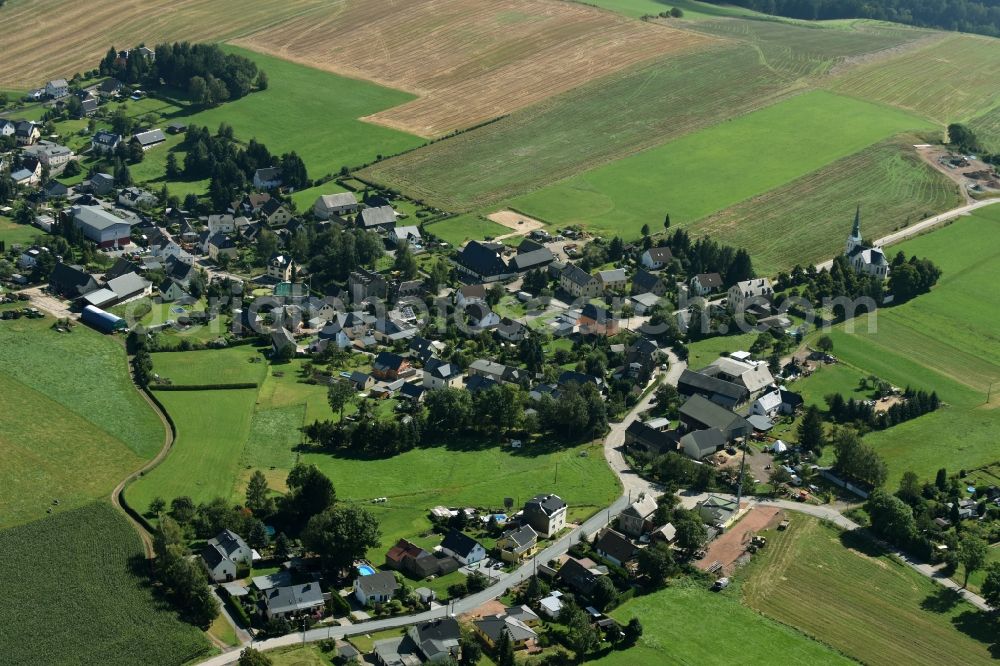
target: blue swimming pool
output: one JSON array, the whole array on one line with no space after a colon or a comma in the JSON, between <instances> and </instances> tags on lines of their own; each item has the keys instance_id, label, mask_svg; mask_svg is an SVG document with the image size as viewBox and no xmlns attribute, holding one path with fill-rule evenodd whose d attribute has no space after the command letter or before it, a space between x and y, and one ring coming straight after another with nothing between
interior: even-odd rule
<instances>
[{"instance_id":1,"label":"blue swimming pool","mask_svg":"<svg viewBox=\"0 0 1000 666\"><path fill-rule=\"evenodd\" d=\"M356 569L361 576L367 576L372 575L376 573L373 567L366 564L360 564L356 565Z\"/></svg>"}]
</instances>

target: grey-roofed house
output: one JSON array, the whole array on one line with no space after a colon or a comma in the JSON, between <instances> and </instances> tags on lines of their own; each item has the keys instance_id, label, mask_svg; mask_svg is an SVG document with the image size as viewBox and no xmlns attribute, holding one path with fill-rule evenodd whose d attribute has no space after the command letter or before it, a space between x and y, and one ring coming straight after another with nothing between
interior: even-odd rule
<instances>
[{"instance_id":1,"label":"grey-roofed house","mask_svg":"<svg viewBox=\"0 0 1000 666\"><path fill-rule=\"evenodd\" d=\"M91 275L85 272L81 266L65 264L60 262L54 268L49 278L49 289L67 298L76 299L100 288L96 279Z\"/></svg>"},{"instance_id":2,"label":"grey-roofed house","mask_svg":"<svg viewBox=\"0 0 1000 666\"><path fill-rule=\"evenodd\" d=\"M570 263L565 266L559 276L560 287L573 296L579 298L591 298L597 296L600 292L602 288L601 282L595 277L580 268L580 267Z\"/></svg>"},{"instance_id":3,"label":"grey-roofed house","mask_svg":"<svg viewBox=\"0 0 1000 666\"><path fill-rule=\"evenodd\" d=\"M263 190L272 189L278 187L282 184L281 175L281 170L276 167L264 167L256 170L253 177L253 184L255 188Z\"/></svg>"},{"instance_id":4,"label":"grey-roofed house","mask_svg":"<svg viewBox=\"0 0 1000 666\"><path fill-rule=\"evenodd\" d=\"M355 580L353 589L355 596L359 602L365 605L372 603L383 603L391 600L398 587L396 579L392 572L382 571L369 575L362 575Z\"/></svg>"},{"instance_id":5,"label":"grey-roofed house","mask_svg":"<svg viewBox=\"0 0 1000 666\"><path fill-rule=\"evenodd\" d=\"M636 315L643 316L653 310L660 301L660 297L655 294L650 292L636 294L628 300Z\"/></svg>"},{"instance_id":6,"label":"grey-roofed house","mask_svg":"<svg viewBox=\"0 0 1000 666\"><path fill-rule=\"evenodd\" d=\"M538 534L530 525L524 525L506 531L496 540L496 547L499 551L502 560L510 563L520 561L531 556L537 546Z\"/></svg>"},{"instance_id":7,"label":"grey-roofed house","mask_svg":"<svg viewBox=\"0 0 1000 666\"><path fill-rule=\"evenodd\" d=\"M358 224L361 228L371 231L387 231L395 226L396 222L396 211L390 206L384 206L364 208L360 214Z\"/></svg>"},{"instance_id":8,"label":"grey-roofed house","mask_svg":"<svg viewBox=\"0 0 1000 666\"><path fill-rule=\"evenodd\" d=\"M723 379L685 369L678 380L677 389L680 396L687 398L695 395L699 395L727 409L732 409L746 402L749 398L749 392L745 387Z\"/></svg>"},{"instance_id":9,"label":"grey-roofed house","mask_svg":"<svg viewBox=\"0 0 1000 666\"><path fill-rule=\"evenodd\" d=\"M464 373L460 367L456 364L443 361L435 357L431 357L425 362L425 366L423 372L423 386L428 389L451 388L457 388L461 386Z\"/></svg>"},{"instance_id":10,"label":"grey-roofed house","mask_svg":"<svg viewBox=\"0 0 1000 666\"><path fill-rule=\"evenodd\" d=\"M500 641L502 636L506 634L515 650L530 647L537 639L537 633L519 618L504 613L483 617L473 622L474 630L487 645L492 648Z\"/></svg>"},{"instance_id":11,"label":"grey-roofed house","mask_svg":"<svg viewBox=\"0 0 1000 666\"><path fill-rule=\"evenodd\" d=\"M348 192L320 195L316 200L313 207L313 212L316 217L322 220L327 220L334 215L338 216L349 213L355 213L358 208L358 202L354 193Z\"/></svg>"},{"instance_id":12,"label":"grey-roofed house","mask_svg":"<svg viewBox=\"0 0 1000 666\"><path fill-rule=\"evenodd\" d=\"M750 435L753 429L746 419L698 395L689 398L681 407L679 411L681 420L689 431L702 430L715 428L721 431L727 441Z\"/></svg>"},{"instance_id":13,"label":"grey-roofed house","mask_svg":"<svg viewBox=\"0 0 1000 666\"><path fill-rule=\"evenodd\" d=\"M162 129L153 129L146 131L137 133L133 135L131 141L137 143L143 151L149 150L165 142L166 138Z\"/></svg>"},{"instance_id":14,"label":"grey-roofed house","mask_svg":"<svg viewBox=\"0 0 1000 666\"><path fill-rule=\"evenodd\" d=\"M122 140L122 135L105 130L101 130L94 134L91 140L91 144L92 152L107 153L111 153L115 151Z\"/></svg>"},{"instance_id":15,"label":"grey-roofed house","mask_svg":"<svg viewBox=\"0 0 1000 666\"><path fill-rule=\"evenodd\" d=\"M497 336L504 340L512 342L519 342L525 339L528 335L529 330L527 326L518 321L506 317L502 318L495 330Z\"/></svg>"},{"instance_id":16,"label":"grey-roofed house","mask_svg":"<svg viewBox=\"0 0 1000 666\"><path fill-rule=\"evenodd\" d=\"M306 614L311 614L322 608L325 602L321 588L317 582L304 583L272 588L265 592L263 600L266 618L271 619L295 617Z\"/></svg>"},{"instance_id":17,"label":"grey-roofed house","mask_svg":"<svg viewBox=\"0 0 1000 666\"><path fill-rule=\"evenodd\" d=\"M201 553L203 561L211 579L216 582L221 582L234 580L237 574L237 569L242 566L250 566L252 559L252 551L242 538L229 530L224 530L215 537L208 540Z\"/></svg>"},{"instance_id":18,"label":"grey-roofed house","mask_svg":"<svg viewBox=\"0 0 1000 666\"><path fill-rule=\"evenodd\" d=\"M647 293L651 293L661 297L665 295L668 289L666 281L661 277L642 269L636 271L632 278L632 286L631 290L633 294Z\"/></svg>"},{"instance_id":19,"label":"grey-roofed house","mask_svg":"<svg viewBox=\"0 0 1000 666\"><path fill-rule=\"evenodd\" d=\"M441 543L441 551L453 557L463 565L473 564L484 559L487 554L485 548L476 540L460 531L452 528Z\"/></svg>"},{"instance_id":20,"label":"grey-roofed house","mask_svg":"<svg viewBox=\"0 0 1000 666\"><path fill-rule=\"evenodd\" d=\"M700 460L720 450L727 442L726 436L717 428L690 431L680 438L680 448L687 456L695 460Z\"/></svg>"},{"instance_id":21,"label":"grey-roofed house","mask_svg":"<svg viewBox=\"0 0 1000 666\"><path fill-rule=\"evenodd\" d=\"M516 274L515 270L507 265L501 255L502 246L495 244L480 243L479 241L469 241L457 254L455 260L456 267L461 272L479 282L492 282L512 277Z\"/></svg>"},{"instance_id":22,"label":"grey-roofed house","mask_svg":"<svg viewBox=\"0 0 1000 666\"><path fill-rule=\"evenodd\" d=\"M136 272L131 272L108 280L107 287L115 293L116 297L116 303L124 302L138 297L150 295L152 291L152 284Z\"/></svg>"},{"instance_id":23,"label":"grey-roofed house","mask_svg":"<svg viewBox=\"0 0 1000 666\"><path fill-rule=\"evenodd\" d=\"M676 450L677 440L674 434L653 428L649 424L636 420L631 423L626 429L625 436L625 446L630 449L636 449L654 455L660 455L669 451Z\"/></svg>"},{"instance_id":24,"label":"grey-roofed house","mask_svg":"<svg viewBox=\"0 0 1000 666\"><path fill-rule=\"evenodd\" d=\"M513 257L509 263L509 267L516 272L520 273L545 267L554 260L554 255L547 247L542 248L528 252L520 252Z\"/></svg>"},{"instance_id":25,"label":"grey-roofed house","mask_svg":"<svg viewBox=\"0 0 1000 666\"><path fill-rule=\"evenodd\" d=\"M461 627L455 619L446 617L416 624L409 628L405 636L374 641L373 656L376 663L380 666L418 666L427 663L455 662L460 656Z\"/></svg>"},{"instance_id":26,"label":"grey-roofed house","mask_svg":"<svg viewBox=\"0 0 1000 666\"><path fill-rule=\"evenodd\" d=\"M548 538L559 532L566 526L567 504L558 495L552 494L545 495L541 494L534 497L525 504L523 511L523 519L541 536Z\"/></svg>"},{"instance_id":27,"label":"grey-roofed house","mask_svg":"<svg viewBox=\"0 0 1000 666\"><path fill-rule=\"evenodd\" d=\"M728 381L741 385L747 389L751 395L763 390L772 385L774 381L766 363L761 362L743 361L728 357L719 357L708 366L699 371L703 374L721 378Z\"/></svg>"},{"instance_id":28,"label":"grey-roofed house","mask_svg":"<svg viewBox=\"0 0 1000 666\"><path fill-rule=\"evenodd\" d=\"M651 270L658 270L673 261L672 251L667 247L654 247L644 251L640 258L642 265Z\"/></svg>"},{"instance_id":29,"label":"grey-roofed house","mask_svg":"<svg viewBox=\"0 0 1000 666\"><path fill-rule=\"evenodd\" d=\"M638 548L624 535L610 528L604 528L594 540L594 549L596 553L613 564L620 566L633 559L638 552Z\"/></svg>"},{"instance_id":30,"label":"grey-roofed house","mask_svg":"<svg viewBox=\"0 0 1000 666\"><path fill-rule=\"evenodd\" d=\"M721 289L723 285L723 281L719 273L711 272L713 273L706 273L698 274L692 277L689 283L691 291L697 296L705 296Z\"/></svg>"},{"instance_id":31,"label":"grey-roofed house","mask_svg":"<svg viewBox=\"0 0 1000 666\"><path fill-rule=\"evenodd\" d=\"M655 497L651 495L644 495L631 504L619 514L618 526L621 531L626 534L636 538L640 537L654 527L654 515L658 507Z\"/></svg>"},{"instance_id":32,"label":"grey-roofed house","mask_svg":"<svg viewBox=\"0 0 1000 666\"><path fill-rule=\"evenodd\" d=\"M621 291L625 288L627 281L627 276L625 270L621 268L598 271L597 277L603 290Z\"/></svg>"}]
</instances>

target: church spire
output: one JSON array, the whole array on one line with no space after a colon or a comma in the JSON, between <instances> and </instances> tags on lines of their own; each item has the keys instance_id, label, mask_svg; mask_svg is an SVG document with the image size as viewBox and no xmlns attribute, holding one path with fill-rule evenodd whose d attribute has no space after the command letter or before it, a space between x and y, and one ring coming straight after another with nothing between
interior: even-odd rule
<instances>
[{"instance_id":1,"label":"church spire","mask_svg":"<svg viewBox=\"0 0 1000 666\"><path fill-rule=\"evenodd\" d=\"M862 238L860 230L860 204L858 204L854 221L852 232L852 239L856 239L860 242Z\"/></svg>"}]
</instances>

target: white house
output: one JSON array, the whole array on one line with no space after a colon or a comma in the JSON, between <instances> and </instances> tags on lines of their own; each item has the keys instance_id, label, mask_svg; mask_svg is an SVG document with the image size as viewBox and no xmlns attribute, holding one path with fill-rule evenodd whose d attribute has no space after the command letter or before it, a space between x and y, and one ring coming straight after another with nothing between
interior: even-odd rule
<instances>
[{"instance_id":1,"label":"white house","mask_svg":"<svg viewBox=\"0 0 1000 666\"><path fill-rule=\"evenodd\" d=\"M423 371L423 386L428 389L449 388L460 388L464 374L461 368L455 364L442 361L435 357L431 357L425 364Z\"/></svg>"},{"instance_id":2,"label":"white house","mask_svg":"<svg viewBox=\"0 0 1000 666\"><path fill-rule=\"evenodd\" d=\"M221 233L227 234L235 232L236 228L233 215L229 214L214 214L208 216L207 227L210 235Z\"/></svg>"},{"instance_id":3,"label":"white house","mask_svg":"<svg viewBox=\"0 0 1000 666\"><path fill-rule=\"evenodd\" d=\"M68 147L49 141L41 141L36 144L23 149L25 154L37 157L39 161L53 171L57 170L64 166L74 155L73 151Z\"/></svg>"},{"instance_id":4,"label":"white house","mask_svg":"<svg viewBox=\"0 0 1000 666\"><path fill-rule=\"evenodd\" d=\"M110 153L114 152L122 141L122 135L105 130L101 130L94 134L91 141L91 147L93 152L106 153Z\"/></svg>"},{"instance_id":5,"label":"white house","mask_svg":"<svg viewBox=\"0 0 1000 666\"><path fill-rule=\"evenodd\" d=\"M452 529L446 536L441 545L441 549L444 553L453 557L463 565L473 564L484 559L487 554L485 549L479 542L458 530Z\"/></svg>"},{"instance_id":6,"label":"white house","mask_svg":"<svg viewBox=\"0 0 1000 666\"><path fill-rule=\"evenodd\" d=\"M526 502L523 511L524 520L541 536L549 538L566 527L567 505L559 496L553 494L539 495Z\"/></svg>"},{"instance_id":7,"label":"white house","mask_svg":"<svg viewBox=\"0 0 1000 666\"><path fill-rule=\"evenodd\" d=\"M215 537L208 540L202 552L202 558L208 572L213 581L221 582L234 580L239 566L250 566L252 559L252 551L243 539L229 530L224 530Z\"/></svg>"},{"instance_id":8,"label":"white house","mask_svg":"<svg viewBox=\"0 0 1000 666\"><path fill-rule=\"evenodd\" d=\"M393 573L389 571L383 571L368 575L361 575L355 580L353 589L355 596L360 603L364 605L371 603L383 603L391 600L398 586L396 579Z\"/></svg>"},{"instance_id":9,"label":"white house","mask_svg":"<svg viewBox=\"0 0 1000 666\"><path fill-rule=\"evenodd\" d=\"M691 278L690 283L691 292L697 296L705 296L721 288L723 284L721 276L717 273L705 273L698 274Z\"/></svg>"},{"instance_id":10,"label":"white house","mask_svg":"<svg viewBox=\"0 0 1000 666\"><path fill-rule=\"evenodd\" d=\"M16 125L13 121L6 119L0 118L0 137L11 136L15 134L16 130Z\"/></svg>"},{"instance_id":11,"label":"white house","mask_svg":"<svg viewBox=\"0 0 1000 666\"><path fill-rule=\"evenodd\" d=\"M727 295L729 307L736 312L742 311L748 305L755 301L765 300L770 301L774 293L771 283L768 278L756 278L739 282L730 288Z\"/></svg>"},{"instance_id":12,"label":"white house","mask_svg":"<svg viewBox=\"0 0 1000 666\"><path fill-rule=\"evenodd\" d=\"M279 187L282 182L280 175L280 169L276 167L268 167L256 170L253 179L253 184L255 188L263 190L271 189Z\"/></svg>"},{"instance_id":13,"label":"white house","mask_svg":"<svg viewBox=\"0 0 1000 666\"><path fill-rule=\"evenodd\" d=\"M389 239L397 246L404 242L408 243L413 247L418 247L423 239L417 226L402 226L394 227L389 233Z\"/></svg>"},{"instance_id":14,"label":"white house","mask_svg":"<svg viewBox=\"0 0 1000 666\"><path fill-rule=\"evenodd\" d=\"M58 99L67 96L69 93L69 86L67 81L61 78L47 82L45 88L45 94L53 99Z\"/></svg>"},{"instance_id":15,"label":"white house","mask_svg":"<svg viewBox=\"0 0 1000 666\"><path fill-rule=\"evenodd\" d=\"M358 209L358 203L355 194L348 192L319 196L315 202L313 208L313 212L316 217L322 220L326 220L335 215L337 216L350 213L356 213Z\"/></svg>"},{"instance_id":16,"label":"white house","mask_svg":"<svg viewBox=\"0 0 1000 666\"><path fill-rule=\"evenodd\" d=\"M651 270L658 270L662 268L673 260L672 251L666 247L655 247L647 250L642 254L640 260L643 266Z\"/></svg>"},{"instance_id":17,"label":"white house","mask_svg":"<svg viewBox=\"0 0 1000 666\"><path fill-rule=\"evenodd\" d=\"M323 607L325 602L322 591L318 583L313 582L271 588L263 592L266 618L271 619L294 617L313 612Z\"/></svg>"}]
</instances>

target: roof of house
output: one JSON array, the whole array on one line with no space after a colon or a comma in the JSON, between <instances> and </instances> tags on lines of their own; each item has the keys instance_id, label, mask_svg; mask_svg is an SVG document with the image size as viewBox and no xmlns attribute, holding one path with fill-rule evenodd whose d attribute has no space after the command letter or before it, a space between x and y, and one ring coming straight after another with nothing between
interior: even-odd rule
<instances>
[{"instance_id":1,"label":"roof of house","mask_svg":"<svg viewBox=\"0 0 1000 666\"><path fill-rule=\"evenodd\" d=\"M595 278L575 264L569 263L564 267L561 275L571 282L579 286L584 287L590 284Z\"/></svg>"},{"instance_id":2,"label":"roof of house","mask_svg":"<svg viewBox=\"0 0 1000 666\"><path fill-rule=\"evenodd\" d=\"M471 554L476 547L482 548L481 544L471 537L455 529L451 529L442 542L441 546L443 550L448 550L462 557L466 557Z\"/></svg>"},{"instance_id":3,"label":"roof of house","mask_svg":"<svg viewBox=\"0 0 1000 666\"><path fill-rule=\"evenodd\" d=\"M559 511L566 508L567 504L557 495L553 494L543 495L534 496L534 498L525 503L525 510L539 511L548 516L552 516Z\"/></svg>"},{"instance_id":4,"label":"roof of house","mask_svg":"<svg viewBox=\"0 0 1000 666\"><path fill-rule=\"evenodd\" d=\"M690 432L681 437L680 443L686 452L690 449L694 450L697 455L691 457L700 458L716 451L726 443L726 438L722 431L716 428L707 428L709 429L698 430Z\"/></svg>"},{"instance_id":5,"label":"roof of house","mask_svg":"<svg viewBox=\"0 0 1000 666\"><path fill-rule=\"evenodd\" d=\"M594 542L594 546L595 550L602 552L620 562L625 562L631 559L635 555L638 550L627 537L612 529L608 528L603 530Z\"/></svg>"},{"instance_id":6,"label":"roof of house","mask_svg":"<svg viewBox=\"0 0 1000 666\"><path fill-rule=\"evenodd\" d=\"M673 256L670 247L654 247L647 250L644 254L648 254L652 261L660 263L667 263L672 261Z\"/></svg>"},{"instance_id":7,"label":"roof of house","mask_svg":"<svg viewBox=\"0 0 1000 666\"><path fill-rule=\"evenodd\" d=\"M73 206L71 209L74 220L77 224L85 225L96 230L103 230L116 225L130 225L129 221L116 216L110 212L99 206Z\"/></svg>"},{"instance_id":8,"label":"roof of house","mask_svg":"<svg viewBox=\"0 0 1000 666\"><path fill-rule=\"evenodd\" d=\"M794 408L802 405L804 402L802 395L794 392L783 389L779 389L782 404L786 404Z\"/></svg>"},{"instance_id":9,"label":"roof of house","mask_svg":"<svg viewBox=\"0 0 1000 666\"><path fill-rule=\"evenodd\" d=\"M700 395L693 395L679 408L681 414L709 428L717 428L726 432L740 422L746 423L745 419L729 410L714 403L704 398Z\"/></svg>"},{"instance_id":10,"label":"roof of house","mask_svg":"<svg viewBox=\"0 0 1000 666\"><path fill-rule=\"evenodd\" d=\"M290 345L294 347L296 344L294 337L289 331L282 326L278 326L272 331L271 338L272 344L275 349L278 350Z\"/></svg>"},{"instance_id":11,"label":"roof of house","mask_svg":"<svg viewBox=\"0 0 1000 666\"><path fill-rule=\"evenodd\" d=\"M624 282L627 278L625 270L621 268L598 271L598 279L603 283L620 282Z\"/></svg>"},{"instance_id":12,"label":"roof of house","mask_svg":"<svg viewBox=\"0 0 1000 666\"><path fill-rule=\"evenodd\" d=\"M401 356L392 352L382 351L376 357L373 363L373 367L398 371L401 367L408 360Z\"/></svg>"},{"instance_id":13,"label":"roof of house","mask_svg":"<svg viewBox=\"0 0 1000 666\"><path fill-rule=\"evenodd\" d=\"M598 578L601 574L570 556L558 571L558 578L578 591L586 595L592 590Z\"/></svg>"},{"instance_id":14,"label":"roof of house","mask_svg":"<svg viewBox=\"0 0 1000 666\"><path fill-rule=\"evenodd\" d=\"M565 385L572 382L580 385L581 386L587 383L591 383L597 385L601 383L599 379L590 375L572 370L565 370L560 375L557 381L557 385Z\"/></svg>"},{"instance_id":15,"label":"roof of house","mask_svg":"<svg viewBox=\"0 0 1000 666\"><path fill-rule=\"evenodd\" d=\"M145 290L150 286L150 283L144 278L135 272L131 272L112 279L107 282L107 286L120 298L124 298Z\"/></svg>"},{"instance_id":16,"label":"roof of house","mask_svg":"<svg viewBox=\"0 0 1000 666\"><path fill-rule=\"evenodd\" d=\"M421 239L421 234L418 227L413 225L406 226L398 226L394 228L392 233L400 240L404 240L413 239L417 240Z\"/></svg>"},{"instance_id":17,"label":"roof of house","mask_svg":"<svg viewBox=\"0 0 1000 666\"><path fill-rule=\"evenodd\" d=\"M495 248L476 241L469 241L457 255L457 261L463 266L483 278L505 275L511 270L501 257L500 252Z\"/></svg>"},{"instance_id":18,"label":"roof of house","mask_svg":"<svg viewBox=\"0 0 1000 666\"><path fill-rule=\"evenodd\" d=\"M508 530L501 535L500 539L509 539L517 545L512 549L516 552L522 552L533 545L537 542L538 535L530 525L522 525L520 527Z\"/></svg>"},{"instance_id":19,"label":"roof of house","mask_svg":"<svg viewBox=\"0 0 1000 666\"><path fill-rule=\"evenodd\" d=\"M655 498L651 495L644 495L643 497L629 505L623 512L634 516L644 520L650 517L657 510L658 506Z\"/></svg>"},{"instance_id":20,"label":"roof of house","mask_svg":"<svg viewBox=\"0 0 1000 666\"><path fill-rule=\"evenodd\" d=\"M586 318L598 323L604 323L615 320L613 314L606 308L596 305L593 303L588 303L581 309L581 317Z\"/></svg>"},{"instance_id":21,"label":"roof of house","mask_svg":"<svg viewBox=\"0 0 1000 666\"><path fill-rule=\"evenodd\" d=\"M526 641L536 638L537 634L520 619L506 614L490 615L474 621L474 625L494 643L498 641L504 633L508 634L512 642L517 643Z\"/></svg>"},{"instance_id":22,"label":"roof of house","mask_svg":"<svg viewBox=\"0 0 1000 666\"><path fill-rule=\"evenodd\" d=\"M431 357L425 362L424 373L440 379L450 379L462 375L463 373L462 369L457 365L443 361L435 357Z\"/></svg>"},{"instance_id":23,"label":"roof of house","mask_svg":"<svg viewBox=\"0 0 1000 666\"><path fill-rule=\"evenodd\" d=\"M58 292L81 296L98 288L96 281L91 275L85 272L81 266L64 264L60 262L54 268L49 280L50 285L54 285Z\"/></svg>"},{"instance_id":24,"label":"roof of house","mask_svg":"<svg viewBox=\"0 0 1000 666\"><path fill-rule=\"evenodd\" d=\"M395 562L400 562L407 558L416 558L428 553L428 551L405 539L399 539L396 543L386 554L386 559Z\"/></svg>"},{"instance_id":25,"label":"roof of house","mask_svg":"<svg viewBox=\"0 0 1000 666\"><path fill-rule=\"evenodd\" d=\"M355 582L356 587L366 596L383 596L392 595L398 587L396 579L392 572L382 571L370 575L358 577Z\"/></svg>"},{"instance_id":26,"label":"roof of house","mask_svg":"<svg viewBox=\"0 0 1000 666\"><path fill-rule=\"evenodd\" d=\"M417 624L411 627L408 632L409 637L416 643L427 660L432 660L441 655L448 654L451 649L458 647L462 635L461 627L454 617L444 617Z\"/></svg>"},{"instance_id":27,"label":"roof of house","mask_svg":"<svg viewBox=\"0 0 1000 666\"><path fill-rule=\"evenodd\" d=\"M719 357L708 366L702 370L703 373L712 374L719 372L732 377L738 377L747 390L753 393L771 385L774 381L766 363L755 363L740 361L727 357Z\"/></svg>"},{"instance_id":28,"label":"roof of house","mask_svg":"<svg viewBox=\"0 0 1000 666\"><path fill-rule=\"evenodd\" d=\"M763 411L770 411L778 409L782 403L781 392L777 389L760 395L755 402Z\"/></svg>"},{"instance_id":29,"label":"roof of house","mask_svg":"<svg viewBox=\"0 0 1000 666\"><path fill-rule=\"evenodd\" d=\"M709 392L728 398L738 403L746 399L749 393L745 387L719 378L685 369L678 380L677 388L681 395L691 395L702 391Z\"/></svg>"},{"instance_id":30,"label":"roof of house","mask_svg":"<svg viewBox=\"0 0 1000 666\"><path fill-rule=\"evenodd\" d=\"M148 131L137 133L132 137L134 140L138 141L140 145L147 146L165 141L166 137L161 129L153 129Z\"/></svg>"},{"instance_id":31,"label":"roof of house","mask_svg":"<svg viewBox=\"0 0 1000 666\"><path fill-rule=\"evenodd\" d=\"M318 196L314 206L321 206L325 208L331 208L352 206L356 206L358 202L354 193L348 192L337 193Z\"/></svg>"},{"instance_id":32,"label":"roof of house","mask_svg":"<svg viewBox=\"0 0 1000 666\"><path fill-rule=\"evenodd\" d=\"M394 224L396 220L396 216L395 212L391 206L368 207L361 211L362 226L365 228Z\"/></svg>"},{"instance_id":33,"label":"roof of house","mask_svg":"<svg viewBox=\"0 0 1000 666\"><path fill-rule=\"evenodd\" d=\"M277 167L266 167L255 170L254 179L263 182L279 180L281 170Z\"/></svg>"},{"instance_id":34,"label":"roof of house","mask_svg":"<svg viewBox=\"0 0 1000 666\"><path fill-rule=\"evenodd\" d=\"M515 320L504 317L500 323L496 330L499 333L503 335L511 336L520 334L522 331L526 331L527 327L523 324Z\"/></svg>"},{"instance_id":35,"label":"roof of house","mask_svg":"<svg viewBox=\"0 0 1000 666\"><path fill-rule=\"evenodd\" d=\"M656 305L660 301L660 297L652 293L647 292L645 293L641 293L631 297L631 300L640 305L646 308L650 308Z\"/></svg>"},{"instance_id":36,"label":"roof of house","mask_svg":"<svg viewBox=\"0 0 1000 666\"><path fill-rule=\"evenodd\" d=\"M302 610L322 605L324 601L322 592L318 583L309 582L301 584L272 588L265 593L265 603L270 613L279 613Z\"/></svg>"},{"instance_id":37,"label":"roof of house","mask_svg":"<svg viewBox=\"0 0 1000 666\"><path fill-rule=\"evenodd\" d=\"M700 285L705 289L722 287L723 282L719 273L713 272L711 273L705 273L697 274L693 279L697 279Z\"/></svg>"},{"instance_id":38,"label":"roof of house","mask_svg":"<svg viewBox=\"0 0 1000 666\"><path fill-rule=\"evenodd\" d=\"M482 284L477 284L475 285L468 285L460 287L457 291L465 300L478 299L480 300L485 299L486 293L486 286Z\"/></svg>"},{"instance_id":39,"label":"roof of house","mask_svg":"<svg viewBox=\"0 0 1000 666\"><path fill-rule=\"evenodd\" d=\"M643 292L651 291L663 280L658 276L645 270L639 269L633 276L632 281L633 287L636 291Z\"/></svg>"},{"instance_id":40,"label":"roof of house","mask_svg":"<svg viewBox=\"0 0 1000 666\"><path fill-rule=\"evenodd\" d=\"M543 266L553 261L554 256L550 250L544 246L539 249L526 252L520 252L513 257L510 263L510 267L519 272L526 271Z\"/></svg>"},{"instance_id":41,"label":"roof of house","mask_svg":"<svg viewBox=\"0 0 1000 666\"><path fill-rule=\"evenodd\" d=\"M230 560L217 544L208 543L201 549L201 555L210 570L215 570L221 564Z\"/></svg>"}]
</instances>

